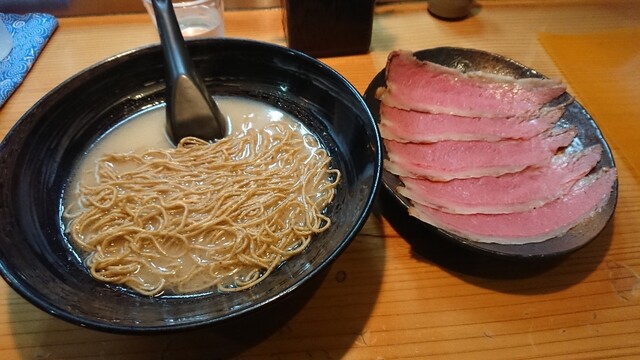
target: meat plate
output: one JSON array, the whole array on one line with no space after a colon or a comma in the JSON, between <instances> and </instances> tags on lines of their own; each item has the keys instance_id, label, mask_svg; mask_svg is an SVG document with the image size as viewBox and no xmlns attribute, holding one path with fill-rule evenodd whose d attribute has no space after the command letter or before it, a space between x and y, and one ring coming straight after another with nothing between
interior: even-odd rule
<instances>
[{"instance_id":1,"label":"meat plate","mask_svg":"<svg viewBox=\"0 0 640 360\"><path fill-rule=\"evenodd\" d=\"M605 205L591 217L571 229L563 235L551 238L542 242L513 245L493 243L484 243L470 240L425 223L423 224L434 229L444 238L481 252L502 257L529 258L545 258L567 254L579 249L597 237L612 217L617 203L618 189L617 180L611 194ZM450 47L440 47L413 52L417 58L464 71L480 71L519 78L545 78L544 75L515 61L499 55L479 50ZM578 151L591 145L600 144L603 150L602 157L595 170L605 167L614 168L615 163L610 149L595 121L577 101L571 101L571 94L565 93L555 100L560 103L570 102L556 126L561 127L573 126L577 131L577 135L565 151ZM385 68L373 78L364 95L365 101L376 121L380 122L379 109L379 101L375 95L378 88L385 85ZM395 191L402 181L395 175L385 170L382 175L383 188L406 210L411 205L410 200Z\"/></svg>"}]
</instances>

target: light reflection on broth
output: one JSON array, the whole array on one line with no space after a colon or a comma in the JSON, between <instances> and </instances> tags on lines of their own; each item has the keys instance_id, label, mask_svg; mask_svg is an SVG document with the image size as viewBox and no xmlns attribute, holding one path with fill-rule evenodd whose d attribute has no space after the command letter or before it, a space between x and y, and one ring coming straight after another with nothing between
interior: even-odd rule
<instances>
[{"instance_id":1,"label":"light reflection on broth","mask_svg":"<svg viewBox=\"0 0 640 360\"><path fill-rule=\"evenodd\" d=\"M194 139L186 139L174 150L165 134L164 107L150 110L123 124L97 142L78 166L65 194L65 225L75 246L79 248L92 275L100 280L127 286L142 294L156 295L164 293L198 293L215 287L222 291L238 291L255 285L286 259L304 250L314 234L324 231L332 222L322 212L332 198L341 173L329 168L330 158L316 138L291 116L263 103L241 98L217 97L216 101L229 120L230 135L213 145Z\"/></svg>"}]
</instances>

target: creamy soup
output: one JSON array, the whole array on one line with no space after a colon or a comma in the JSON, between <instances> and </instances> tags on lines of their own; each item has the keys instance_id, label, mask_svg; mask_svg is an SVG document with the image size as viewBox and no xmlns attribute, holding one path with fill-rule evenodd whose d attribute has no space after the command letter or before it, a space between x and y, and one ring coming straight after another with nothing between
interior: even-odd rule
<instances>
[{"instance_id":1,"label":"creamy soup","mask_svg":"<svg viewBox=\"0 0 640 360\"><path fill-rule=\"evenodd\" d=\"M162 105L139 114L116 127L98 141L85 156L76 169L73 182L78 182L81 178L85 181L90 181L95 168L97 160L107 154L117 153L140 152L150 149L168 149L173 147L166 132L166 122L165 109ZM258 101L236 97L215 97L216 102L227 121L227 135L240 132L246 132L249 128L260 129L275 122L280 122L305 134L311 134L299 121L292 116L270 105Z\"/></svg>"},{"instance_id":2,"label":"creamy soup","mask_svg":"<svg viewBox=\"0 0 640 360\"><path fill-rule=\"evenodd\" d=\"M253 100L231 97L221 97L215 99L228 121L229 135L214 144L187 138L175 150L166 136L164 107L152 109L126 121L97 142L78 165L65 193L64 204L66 229L93 276L100 280L126 286L142 294L155 295L166 293L196 293L216 288L222 291L239 291L257 284L287 258L304 250L314 235L325 230L331 222L323 211L333 197L340 173L330 167L330 158L317 139L297 120L276 108Z\"/></svg>"}]
</instances>

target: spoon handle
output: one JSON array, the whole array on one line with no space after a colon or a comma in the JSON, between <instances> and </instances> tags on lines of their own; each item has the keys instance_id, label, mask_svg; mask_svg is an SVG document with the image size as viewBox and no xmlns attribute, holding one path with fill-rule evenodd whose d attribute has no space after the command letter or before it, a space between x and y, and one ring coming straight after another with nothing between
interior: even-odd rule
<instances>
[{"instance_id":1,"label":"spoon handle","mask_svg":"<svg viewBox=\"0 0 640 360\"><path fill-rule=\"evenodd\" d=\"M221 121L224 117L216 104L208 93L204 83L195 69L195 66L189 54L170 0L152 0L157 25L165 59L167 76L167 127L171 138L176 143L186 136L195 136L209 140L220 139L226 135L226 125ZM209 118L213 124L205 123L205 127L201 126Z\"/></svg>"}]
</instances>

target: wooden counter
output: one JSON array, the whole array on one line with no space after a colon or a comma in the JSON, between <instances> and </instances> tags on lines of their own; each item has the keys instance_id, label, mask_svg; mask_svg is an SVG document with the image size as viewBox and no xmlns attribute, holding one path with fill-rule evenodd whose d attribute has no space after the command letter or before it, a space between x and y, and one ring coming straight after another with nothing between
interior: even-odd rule
<instances>
[{"instance_id":1,"label":"wooden counter","mask_svg":"<svg viewBox=\"0 0 640 360\"><path fill-rule=\"evenodd\" d=\"M361 93L384 66L388 52L395 49L417 50L440 46L455 46L481 49L510 57L551 77L564 79L570 90L595 118L612 147L619 173L619 200L614 219L597 239L565 259L551 262L511 262L479 255L450 244L423 231L381 195L368 222L346 252L333 265L311 297L291 304L279 316L243 326L149 337L108 334L78 327L41 312L0 281L0 359L211 359L227 357L281 359L387 359L406 358L501 359L640 358L640 141L635 141L640 133L640 118L634 116L638 106L616 101L634 95L636 101L640 94L640 52L632 52L630 60L611 62L610 71L630 69L631 88L620 94L601 84L601 76L585 72L582 77L569 76L572 62L580 63L588 53L576 51L569 63L560 55L552 57L541 41L541 33L586 35L640 26L640 2L604 1L481 1L470 18L455 22L441 21L429 15L423 2L377 7L371 53L364 55L321 59L346 77ZM0 134L3 138L12 125L45 93L80 70L117 53L159 41L147 14L113 16L65 18L23 83L0 111ZM227 35L285 44L279 9L226 12ZM603 105L592 99L615 94ZM608 108L615 109L621 122L605 113ZM598 84L599 94L589 93Z\"/></svg>"}]
</instances>

